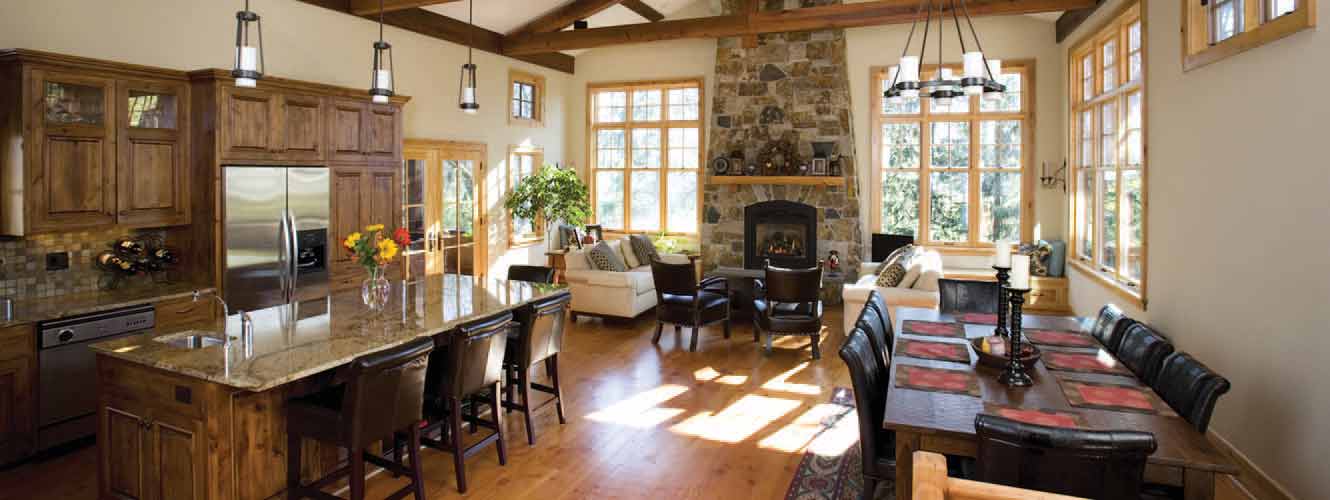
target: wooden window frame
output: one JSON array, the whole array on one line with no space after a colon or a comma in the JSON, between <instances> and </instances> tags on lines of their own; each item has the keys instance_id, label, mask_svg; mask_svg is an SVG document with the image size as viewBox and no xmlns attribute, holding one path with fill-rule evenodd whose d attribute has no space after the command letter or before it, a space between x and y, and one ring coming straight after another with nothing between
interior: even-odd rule
<instances>
[{"instance_id":1,"label":"wooden window frame","mask_svg":"<svg viewBox=\"0 0 1330 500\"><path fill-rule=\"evenodd\" d=\"M543 76L514 69L510 69L509 73L507 110L509 125L523 125L533 127L543 127L545 115L546 80ZM529 118L515 116L512 110L512 104L515 98L514 87L518 83L534 87L533 117Z\"/></svg>"},{"instance_id":2,"label":"wooden window frame","mask_svg":"<svg viewBox=\"0 0 1330 500\"><path fill-rule=\"evenodd\" d=\"M528 156L532 158L532 176L544 168L544 153L543 148L531 146L511 146L505 163L504 176L504 189L511 190L519 179L514 179L514 158L521 156ZM517 248L530 246L541 243L544 238L544 225L542 220L538 219L534 221L532 233L516 234L514 226L514 218L511 212L507 213L506 230L509 248Z\"/></svg>"},{"instance_id":3,"label":"wooden window frame","mask_svg":"<svg viewBox=\"0 0 1330 500\"><path fill-rule=\"evenodd\" d=\"M1183 0L1183 11L1181 16L1183 48L1182 54L1184 71L1189 71L1266 44L1304 30L1313 28L1316 24L1316 0L1297 0L1295 10L1272 19L1268 13L1270 0L1242 0L1236 35L1214 43L1212 18L1209 3L1202 5L1201 0Z\"/></svg>"},{"instance_id":4,"label":"wooden window frame","mask_svg":"<svg viewBox=\"0 0 1330 500\"><path fill-rule=\"evenodd\" d=\"M613 235L636 234L664 234L668 236L696 237L700 232L702 217L702 201L705 186L706 128L706 106L705 79L700 77L678 79L623 82L591 83L587 85L587 138L588 178L594 221L603 225L599 218L596 183L599 171L621 171L624 176L624 198L623 211L624 227L604 227L604 232ZM660 152L662 165L658 168L637 170L653 170L659 173L661 190L659 198L660 229L648 230L632 228L632 149L632 131L636 129L659 129L661 133ZM669 184L667 179L671 173L692 172L697 175L697 232L668 231ZM669 131L675 128L696 128L698 132L697 169L679 168L669 165ZM601 130L624 130L624 168L598 168L596 137ZM669 89L696 88L698 92L698 115L696 120L669 120ZM661 90L660 119L655 121L634 121L632 117L633 107L633 94L635 90ZM625 92L625 120L621 122L597 122L596 95L601 92L620 92Z\"/></svg>"},{"instance_id":5,"label":"wooden window frame","mask_svg":"<svg viewBox=\"0 0 1330 500\"><path fill-rule=\"evenodd\" d=\"M1068 53L1068 156L1072 160L1068 174L1068 265L1142 310L1147 305L1149 185L1147 87L1148 21L1144 15L1146 0L1128 4L1084 39L1074 45ZM1140 255L1140 276L1134 280L1124 275L1128 260L1126 248L1128 226L1122 216L1131 214L1124 209L1123 172L1139 171L1142 205ZM1115 244L1117 250L1115 267L1106 269L1101 262L1103 244L1099 234L1103 220L1099 181L1109 171L1115 172L1119 221ZM1104 92L1102 46L1109 39L1117 39L1117 50L1114 59L1119 82L1110 90ZM1114 163L1110 168L1103 165L1103 108L1111 105L1117 116L1113 122ZM1141 69L1136 78L1130 79L1130 56L1133 52L1129 45L1130 27L1139 21ZM1126 166L1128 130L1139 130L1141 147L1139 166ZM1085 255L1081 247L1083 228L1082 213L1093 222L1092 236L1093 254ZM1087 96L1083 93L1084 69L1081 63L1087 55L1091 57L1095 94ZM1140 96L1140 127L1128 128L1129 98ZM1081 198L1082 173L1092 173L1094 181L1088 201ZM1086 111L1091 113L1091 131L1083 130L1083 115ZM1083 137L1090 137L1091 151L1087 154L1082 146ZM1090 158L1091 164L1084 164L1082 158Z\"/></svg>"},{"instance_id":6,"label":"wooden window frame","mask_svg":"<svg viewBox=\"0 0 1330 500\"><path fill-rule=\"evenodd\" d=\"M883 125L895 123L916 123L920 126L919 159L919 199L917 241L926 246L938 248L946 253L977 254L990 254L996 243L980 241L981 199L981 177L983 172L1018 171L1014 169L984 168L980 166L981 136L982 121L1021 121L1021 191L1020 238L1025 242L1033 239L1034 213L1034 160L1036 119L1035 106L1035 61L1025 60L1003 60L1003 71L1019 70L1021 74L1021 112L981 111L979 97L971 97L969 111L965 113L932 113L927 99L921 99L918 114L887 114L882 110L883 82L889 75L889 67L877 66L870 68L870 102L874 103L871 113L871 172L872 178L870 222L874 231L881 231L882 184L885 171L915 171L915 169L887 169L884 162L883 147ZM931 124L937 122L967 122L970 129L970 146L968 205L970 225L967 241L934 241L929 234L930 187L932 167L927 164L931 151ZM925 74L936 70L937 65L924 65L920 71ZM959 64L943 64L957 73L962 69ZM960 171L956 169L938 169L938 171Z\"/></svg>"}]
</instances>

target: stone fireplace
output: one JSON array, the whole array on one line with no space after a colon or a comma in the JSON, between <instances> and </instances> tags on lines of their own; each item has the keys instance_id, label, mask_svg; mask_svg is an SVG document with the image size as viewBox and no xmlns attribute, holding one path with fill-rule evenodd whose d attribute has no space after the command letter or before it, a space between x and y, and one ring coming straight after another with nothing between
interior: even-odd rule
<instances>
[{"instance_id":1,"label":"stone fireplace","mask_svg":"<svg viewBox=\"0 0 1330 500\"><path fill-rule=\"evenodd\" d=\"M817 264L817 209L811 205L781 200L754 203L744 208L745 241L744 264L747 269L762 269L768 260L773 266L791 268L807 268Z\"/></svg>"},{"instance_id":2,"label":"stone fireplace","mask_svg":"<svg viewBox=\"0 0 1330 500\"><path fill-rule=\"evenodd\" d=\"M809 174L798 169L818 156L840 157L838 173L844 184L821 186L789 181L790 177L771 177L771 181L734 184L707 182L704 188L701 236L704 267L761 268L765 253L777 265L810 266L834 251L841 255L842 269L853 272L861 261L862 244L853 131L844 30L834 29L758 35L755 46L738 37L718 39L707 152L710 158L728 157L732 165L729 174L746 173L746 166L755 165L757 175L799 176ZM759 227L746 223L752 207L776 202L785 207L798 205L806 227L802 232L782 220ZM843 3L839 0L765 0L758 3L763 10L791 9ZM727 13L735 12L737 1L722 0Z\"/></svg>"}]
</instances>

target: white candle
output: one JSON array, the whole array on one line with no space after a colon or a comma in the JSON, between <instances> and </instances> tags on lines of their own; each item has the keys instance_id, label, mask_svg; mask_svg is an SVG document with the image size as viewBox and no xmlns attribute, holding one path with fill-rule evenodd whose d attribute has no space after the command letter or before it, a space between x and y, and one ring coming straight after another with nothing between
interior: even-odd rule
<instances>
[{"instance_id":1,"label":"white candle","mask_svg":"<svg viewBox=\"0 0 1330 500\"><path fill-rule=\"evenodd\" d=\"M242 46L240 52L239 70L248 71L257 71L258 65L258 48L249 46ZM236 78L236 85L239 87L252 88L256 87L256 79L246 77Z\"/></svg>"},{"instance_id":2,"label":"white candle","mask_svg":"<svg viewBox=\"0 0 1330 500\"><path fill-rule=\"evenodd\" d=\"M985 66L982 53L976 51L966 52L963 56L963 66L964 76L968 78L978 78L985 77Z\"/></svg>"},{"instance_id":3,"label":"white candle","mask_svg":"<svg viewBox=\"0 0 1330 500\"><path fill-rule=\"evenodd\" d=\"M1010 285L1010 289L1023 290L1030 290L1030 256L1026 255L1015 255L1011 257L1012 267Z\"/></svg>"},{"instance_id":4,"label":"white candle","mask_svg":"<svg viewBox=\"0 0 1330 500\"><path fill-rule=\"evenodd\" d=\"M376 74L375 89L392 89L391 74L389 70L377 70ZM380 95L372 95L372 101L376 103L388 103L390 99L388 96Z\"/></svg>"},{"instance_id":5,"label":"white candle","mask_svg":"<svg viewBox=\"0 0 1330 500\"><path fill-rule=\"evenodd\" d=\"M999 240L996 244L995 256L993 265L996 267L1007 268L1011 268L1011 243L1006 240Z\"/></svg>"},{"instance_id":6,"label":"white candle","mask_svg":"<svg viewBox=\"0 0 1330 500\"><path fill-rule=\"evenodd\" d=\"M899 81L906 82L917 82L919 79L920 62L918 56L903 56L900 61L900 68Z\"/></svg>"}]
</instances>

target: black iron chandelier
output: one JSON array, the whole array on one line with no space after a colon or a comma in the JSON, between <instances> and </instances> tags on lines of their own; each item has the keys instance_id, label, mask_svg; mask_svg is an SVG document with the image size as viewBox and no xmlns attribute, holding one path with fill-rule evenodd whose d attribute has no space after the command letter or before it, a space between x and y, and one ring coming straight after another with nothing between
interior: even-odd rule
<instances>
[{"instance_id":1,"label":"black iron chandelier","mask_svg":"<svg viewBox=\"0 0 1330 500\"><path fill-rule=\"evenodd\" d=\"M927 97L933 99L966 99L970 96L981 95L987 99L1000 99L1006 90L1005 86L997 81L1001 73L1001 61L986 57L964 0L921 0L898 65L891 68L890 83L883 95L894 105L899 105L907 98ZM943 67L943 30L945 23L944 1L948 5L958 40L963 62L963 72L958 79L949 68ZM920 64L926 55L931 29L936 16L937 26L937 70L929 80L920 81ZM925 23L917 57L909 54L921 13ZM974 42L974 50L969 50L959 19L963 15L970 34Z\"/></svg>"}]
</instances>

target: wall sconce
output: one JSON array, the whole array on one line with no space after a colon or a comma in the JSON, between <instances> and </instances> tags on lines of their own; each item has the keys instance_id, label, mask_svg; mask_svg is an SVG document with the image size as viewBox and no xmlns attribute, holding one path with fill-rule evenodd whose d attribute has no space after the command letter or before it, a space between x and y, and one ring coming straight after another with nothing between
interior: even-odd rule
<instances>
[{"instance_id":1,"label":"wall sconce","mask_svg":"<svg viewBox=\"0 0 1330 500\"><path fill-rule=\"evenodd\" d=\"M1066 192L1066 177L1067 161L1064 159L1062 166L1050 174L1047 168L1047 162L1043 162L1041 169L1041 174L1039 178L1040 182L1043 187L1051 189L1060 185L1064 193Z\"/></svg>"}]
</instances>

